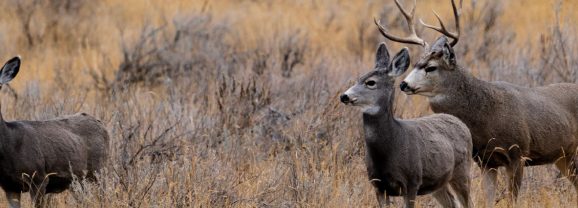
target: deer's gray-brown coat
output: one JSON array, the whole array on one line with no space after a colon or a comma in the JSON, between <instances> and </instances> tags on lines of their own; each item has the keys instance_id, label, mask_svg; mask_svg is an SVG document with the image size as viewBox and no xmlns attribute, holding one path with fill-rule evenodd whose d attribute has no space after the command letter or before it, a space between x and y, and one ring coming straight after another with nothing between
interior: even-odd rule
<instances>
[{"instance_id":1,"label":"deer's gray-brown coat","mask_svg":"<svg viewBox=\"0 0 578 208\"><path fill-rule=\"evenodd\" d=\"M457 206L456 201L466 208L470 206L469 194L471 154L472 143L470 133L466 125L457 118L447 114L436 114L425 117L405 120L397 119L393 116L394 87L395 77L401 75L409 67L409 56L406 48L394 57L392 63L388 65L389 57L385 44L381 44L378 50L375 70L361 77L356 84L347 90L341 97L341 101L363 109L363 119L366 148L366 159L368 176L374 186L380 207L386 203L383 197L384 193L390 196L404 196L407 207L413 207L416 196L432 193L441 204L447 207Z\"/></svg>"},{"instance_id":2,"label":"deer's gray-brown coat","mask_svg":"<svg viewBox=\"0 0 578 208\"><path fill-rule=\"evenodd\" d=\"M20 207L20 193L29 191L36 206L43 206L43 196L48 193L58 193L67 189L73 180L73 175L91 180L95 179L94 173L102 168L106 159L109 142L109 136L103 123L91 116L83 113L43 121L19 121L7 122L0 116L0 185L6 194L10 207ZM5 84L15 77L19 69L20 59L16 57L6 63L0 72L0 84Z\"/></svg>"},{"instance_id":3,"label":"deer's gray-brown coat","mask_svg":"<svg viewBox=\"0 0 578 208\"><path fill-rule=\"evenodd\" d=\"M505 166L509 176L511 193L514 201L518 194L522 179L524 166L529 166L555 163L562 173L568 176L578 192L577 167L578 157L576 156L578 145L578 85L574 84L564 83L532 88L519 86L504 82L489 82L478 79L456 64L456 58L452 48L447 42L447 38L442 36L422 57L416 64L413 70L402 83L403 90L408 94L420 94L428 97L432 110L437 113L448 113L461 119L470 129L473 139L473 155L480 166L484 171L484 181L488 205L493 205L494 201L496 178L496 168Z\"/></svg>"}]
</instances>

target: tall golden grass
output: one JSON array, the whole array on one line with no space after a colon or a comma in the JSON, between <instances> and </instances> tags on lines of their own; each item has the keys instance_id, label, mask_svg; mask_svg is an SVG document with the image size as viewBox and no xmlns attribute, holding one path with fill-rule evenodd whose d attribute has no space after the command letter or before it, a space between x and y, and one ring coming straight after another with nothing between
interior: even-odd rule
<instances>
[{"instance_id":1,"label":"tall golden grass","mask_svg":"<svg viewBox=\"0 0 578 208\"><path fill-rule=\"evenodd\" d=\"M383 40L373 24L373 17L378 17L397 33L403 33L404 24L392 1L345 1L335 0L297 1L153 0L106 0L95 2L84 0L4 0L0 4L4 9L0 19L0 57L5 60L21 54L23 62L20 73L11 85L12 90L2 90L2 113L6 120L29 120L46 119L81 111L89 113L105 121L112 137L110 160L95 185L76 181L71 190L53 197L52 206L64 207L371 207L377 204L365 173L363 139L359 112L340 105L337 97L358 75L371 68L376 45ZM564 81L575 82L578 63L578 43L575 36L578 3L574 1L478 1L464 1L462 13L463 36L456 48L459 63L483 79L509 81L526 87ZM520 207L573 207L576 203L576 194L569 182L550 166L528 167L519 202ZM424 99L399 94L397 112L400 117L408 118L431 114ZM429 22L435 21L431 9L438 11L447 22L452 22L449 1L418 1L417 16ZM477 206L483 205L479 170L474 170L472 196ZM504 178L500 182L498 207L507 207ZM435 206L436 202L428 196L419 197L419 207ZM438 34L420 29L426 40L433 41ZM392 52L405 45L387 42ZM412 57L417 57L422 50L411 45ZM0 203L6 205L6 199L0 196ZM22 201L30 207L28 196Z\"/></svg>"}]
</instances>

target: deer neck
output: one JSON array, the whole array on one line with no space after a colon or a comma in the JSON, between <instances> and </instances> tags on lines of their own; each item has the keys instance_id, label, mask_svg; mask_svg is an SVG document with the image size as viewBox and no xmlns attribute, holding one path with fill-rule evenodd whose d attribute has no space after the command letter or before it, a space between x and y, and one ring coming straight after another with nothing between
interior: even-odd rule
<instances>
[{"instance_id":1,"label":"deer neck","mask_svg":"<svg viewBox=\"0 0 578 208\"><path fill-rule=\"evenodd\" d=\"M9 139L10 138L7 134L8 132L7 128L8 128L2 114L1 109L1 103L0 106L0 141L3 141L1 142L0 143L0 154L4 154L3 153L5 152L4 148L6 147L5 144ZM2 157L1 155L0 156L1 157Z\"/></svg>"},{"instance_id":2,"label":"deer neck","mask_svg":"<svg viewBox=\"0 0 578 208\"><path fill-rule=\"evenodd\" d=\"M384 109L383 113L377 114L363 114L364 133L365 139L366 162L373 163L373 159L379 159L379 163L372 165L377 169L381 169L378 167L387 167L391 165L390 161L400 155L399 152L407 148L398 148L408 141L400 141L402 140L399 136L401 129L400 121L395 118L390 103L387 108Z\"/></svg>"},{"instance_id":3,"label":"deer neck","mask_svg":"<svg viewBox=\"0 0 578 208\"><path fill-rule=\"evenodd\" d=\"M3 118L1 103L0 104L0 131L3 132L4 132L4 128L6 128L6 123L4 119Z\"/></svg>"},{"instance_id":4,"label":"deer neck","mask_svg":"<svg viewBox=\"0 0 578 208\"><path fill-rule=\"evenodd\" d=\"M459 67L456 73L452 73L452 75L441 84L438 86L443 86L442 93L430 98L429 99L430 106L435 113L446 113L454 115L463 120L466 117L478 116L475 112L485 112L486 109L491 108L492 104L492 93L488 83L482 80L476 78L468 72Z\"/></svg>"},{"instance_id":5,"label":"deer neck","mask_svg":"<svg viewBox=\"0 0 578 208\"><path fill-rule=\"evenodd\" d=\"M380 143L390 141L396 138L395 133L399 128L400 125L398 120L394 117L393 108L394 94L394 90L391 90L391 95L388 97L392 99L385 100L380 103L380 110L376 113L368 114L370 113L364 113L363 116L364 130L366 143Z\"/></svg>"}]
</instances>

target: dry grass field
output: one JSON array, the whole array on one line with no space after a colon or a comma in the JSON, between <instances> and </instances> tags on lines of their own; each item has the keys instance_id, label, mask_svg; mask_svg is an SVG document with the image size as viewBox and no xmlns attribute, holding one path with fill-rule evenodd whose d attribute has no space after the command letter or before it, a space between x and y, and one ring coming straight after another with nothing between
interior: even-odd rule
<instances>
[{"instance_id":1,"label":"dry grass field","mask_svg":"<svg viewBox=\"0 0 578 208\"><path fill-rule=\"evenodd\" d=\"M338 96L358 76L372 66L376 45L383 40L373 23L373 17L378 17L395 32L403 32L404 23L392 0L303 0L283 1L261 0L101 0L1 0L0 31L0 62L20 54L23 64L17 78L0 92L3 116L7 120L41 120L82 111L98 117L106 123L112 139L110 157L96 184L84 184L84 190L77 181L70 190L51 198L53 207L375 207L376 199L366 175L360 112L339 103ZM517 1L465 0L462 11L462 38L456 48L459 63L482 79L507 81L525 86L536 86L560 82L576 82L578 78L577 2L536 0ZM574 188L553 166L527 168L519 202L520 207L573 207L577 204ZM396 111L399 117L409 118L432 114L424 97L398 94ZM418 0L417 16L434 24L433 7L448 23L452 21L449 0ZM476 166L474 170L472 196L477 207L483 206L480 175ZM497 207L507 207L506 186L501 175ZM418 199L419 208L439 206L429 195ZM439 35L420 27L419 31L426 40L432 41ZM387 41L392 53L405 46ZM421 47L409 46L414 58L421 53ZM3 193L0 197L0 208L7 205ZM23 199L25 207L31 206L27 194ZM401 206L401 199L395 199L396 206Z\"/></svg>"}]
</instances>

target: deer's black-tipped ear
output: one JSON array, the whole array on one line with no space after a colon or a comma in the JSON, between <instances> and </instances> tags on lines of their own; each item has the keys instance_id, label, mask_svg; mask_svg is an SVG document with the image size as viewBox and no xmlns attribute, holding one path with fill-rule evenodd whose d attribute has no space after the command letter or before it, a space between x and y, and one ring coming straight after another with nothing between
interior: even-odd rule
<instances>
[{"instance_id":1,"label":"deer's black-tipped ear","mask_svg":"<svg viewBox=\"0 0 578 208\"><path fill-rule=\"evenodd\" d=\"M446 36L440 36L431 47L431 50L429 50L433 53L440 52L442 52L442 51L446 44L448 44L448 40Z\"/></svg>"},{"instance_id":2,"label":"deer's black-tipped ear","mask_svg":"<svg viewBox=\"0 0 578 208\"><path fill-rule=\"evenodd\" d=\"M21 63L20 58L19 56L18 56L11 59L5 63L0 72L0 84L5 84L12 80L17 74L19 72L19 68Z\"/></svg>"},{"instance_id":3,"label":"deer's black-tipped ear","mask_svg":"<svg viewBox=\"0 0 578 208\"><path fill-rule=\"evenodd\" d=\"M402 50L395 55L391 63L390 70L388 74L388 75L392 77L396 77L402 75L409 67L410 63L410 59L409 52L407 48L403 48Z\"/></svg>"},{"instance_id":4,"label":"deer's black-tipped ear","mask_svg":"<svg viewBox=\"0 0 578 208\"><path fill-rule=\"evenodd\" d=\"M431 50L432 55L442 57L445 62L449 65L452 66L456 64L456 60L454 52L452 47L449 45L448 40L446 36L441 36L441 37L437 39L435 43L432 45Z\"/></svg>"},{"instance_id":5,"label":"deer's black-tipped ear","mask_svg":"<svg viewBox=\"0 0 578 208\"><path fill-rule=\"evenodd\" d=\"M386 69L389 63L389 53L385 43L380 43L376 53L376 57L375 68L378 69Z\"/></svg>"}]
</instances>

